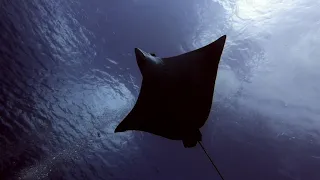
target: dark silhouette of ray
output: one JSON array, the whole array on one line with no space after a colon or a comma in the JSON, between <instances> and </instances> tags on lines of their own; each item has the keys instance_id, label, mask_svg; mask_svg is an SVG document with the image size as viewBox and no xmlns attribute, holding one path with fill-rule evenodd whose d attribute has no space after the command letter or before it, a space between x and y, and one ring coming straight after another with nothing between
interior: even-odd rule
<instances>
[{"instance_id":1,"label":"dark silhouette of ray","mask_svg":"<svg viewBox=\"0 0 320 180\"><path fill-rule=\"evenodd\" d=\"M208 45L193 51L173 57L165 58L158 57L154 54L147 53L135 47L135 52L138 65L143 78L139 96L133 109L117 127L114 132L123 132L129 130L135 130L144 131L170 139L175 140L182 140L185 147L194 147L198 141L202 141L202 135L199 129L205 124L210 112L219 62L222 54L226 38L225 34L217 40Z\"/></svg>"}]
</instances>

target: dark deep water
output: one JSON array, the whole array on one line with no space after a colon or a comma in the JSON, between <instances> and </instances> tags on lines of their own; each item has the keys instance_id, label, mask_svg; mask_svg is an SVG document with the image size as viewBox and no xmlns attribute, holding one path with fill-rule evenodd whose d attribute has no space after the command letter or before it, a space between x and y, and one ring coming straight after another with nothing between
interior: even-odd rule
<instances>
[{"instance_id":1,"label":"dark deep water","mask_svg":"<svg viewBox=\"0 0 320 180\"><path fill-rule=\"evenodd\" d=\"M114 127L131 110L138 95L141 78L133 53L135 46L163 57L175 55L198 48L209 43L224 34L228 36L217 79L214 101L210 118L202 129L204 145L227 180L320 180L320 174L320 106L320 59L320 3L315 0L300 1L296 0L198 0L157 1L139 0L121 1L29 0L2 0L0 6L0 179L93 179L134 179L139 180L182 179L195 179L210 180L219 178L199 146L192 149L184 149L182 143L139 132L113 134Z\"/></svg>"}]
</instances>

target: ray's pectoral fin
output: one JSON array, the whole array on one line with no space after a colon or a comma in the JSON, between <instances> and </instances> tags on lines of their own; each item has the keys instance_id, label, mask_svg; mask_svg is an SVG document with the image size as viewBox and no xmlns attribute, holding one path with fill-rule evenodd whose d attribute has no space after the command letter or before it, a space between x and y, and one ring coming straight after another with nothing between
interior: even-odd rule
<instances>
[{"instance_id":1,"label":"ray's pectoral fin","mask_svg":"<svg viewBox=\"0 0 320 180\"><path fill-rule=\"evenodd\" d=\"M127 130L128 130L127 126L123 120L116 128L114 131L115 133L119 132L123 132Z\"/></svg>"},{"instance_id":2,"label":"ray's pectoral fin","mask_svg":"<svg viewBox=\"0 0 320 180\"><path fill-rule=\"evenodd\" d=\"M220 38L213 42L216 46L216 48L217 48L222 52L223 51L226 39L226 35L221 36Z\"/></svg>"},{"instance_id":3,"label":"ray's pectoral fin","mask_svg":"<svg viewBox=\"0 0 320 180\"><path fill-rule=\"evenodd\" d=\"M212 50L216 51L216 53L212 53L212 52L209 53L221 55L224 48L225 43L226 39L226 35L224 35L222 36L218 39L210 44L207 44L209 45L202 47L205 48L210 48Z\"/></svg>"},{"instance_id":4,"label":"ray's pectoral fin","mask_svg":"<svg viewBox=\"0 0 320 180\"><path fill-rule=\"evenodd\" d=\"M219 64L222 53L224 49L226 39L226 35L225 35L223 36L222 36L218 39L210 44L199 49L200 51L204 51L204 54L211 56L211 58L207 58L208 61L214 62L214 63L217 69ZM212 59L214 59L217 61L212 61Z\"/></svg>"},{"instance_id":5,"label":"ray's pectoral fin","mask_svg":"<svg viewBox=\"0 0 320 180\"><path fill-rule=\"evenodd\" d=\"M130 112L126 117L116 128L114 132L116 133L118 132L122 132L130 130L138 130L140 128L140 124L138 120L138 118L133 118L132 116L133 112ZM135 109L131 110L134 111L134 110Z\"/></svg>"}]
</instances>

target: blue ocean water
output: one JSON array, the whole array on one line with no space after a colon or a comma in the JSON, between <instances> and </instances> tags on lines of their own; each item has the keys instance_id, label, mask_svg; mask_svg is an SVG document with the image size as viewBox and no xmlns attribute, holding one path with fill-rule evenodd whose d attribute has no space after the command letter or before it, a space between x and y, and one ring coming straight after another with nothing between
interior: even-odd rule
<instances>
[{"instance_id":1,"label":"blue ocean water","mask_svg":"<svg viewBox=\"0 0 320 180\"><path fill-rule=\"evenodd\" d=\"M225 33L228 37L219 68L211 115L202 130L204 145L226 180L320 180L320 152L320 110L319 106L320 92L320 50L320 2L313 0L298 1L294 0L198 0L154 1L140 0L118 1L33 0L24 1L2 0L0 7L0 179L42 180L53 179L85 179L92 180L121 179L147 180L174 179L181 180L220 178L199 146L186 150L180 141L172 141L146 133L139 132L113 133L116 126L132 108L138 95L141 82L141 76L134 57L134 48L137 47L162 57L172 56L196 49L213 41Z\"/></svg>"}]
</instances>

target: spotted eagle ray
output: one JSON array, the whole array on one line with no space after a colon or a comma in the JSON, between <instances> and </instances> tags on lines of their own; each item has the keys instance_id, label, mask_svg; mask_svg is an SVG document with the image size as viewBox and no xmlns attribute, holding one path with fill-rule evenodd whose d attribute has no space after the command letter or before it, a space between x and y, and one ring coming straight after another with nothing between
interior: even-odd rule
<instances>
[{"instance_id":1,"label":"spotted eagle ray","mask_svg":"<svg viewBox=\"0 0 320 180\"><path fill-rule=\"evenodd\" d=\"M166 58L161 58L152 53L148 53L138 48L135 48L135 53L138 66L142 75L142 83L139 95L135 105L128 115L122 121L116 128L114 132L122 132L130 130L135 130L147 132L173 140L182 140L185 148L195 147L198 141L213 165L217 170L221 178L224 179L201 144L202 136L200 129L205 123L210 113L218 68L226 39L226 34L215 41L203 47L180 55Z\"/></svg>"},{"instance_id":2,"label":"spotted eagle ray","mask_svg":"<svg viewBox=\"0 0 320 180\"><path fill-rule=\"evenodd\" d=\"M161 58L153 54L145 52L141 49L135 48L135 53L138 66L142 75L142 83L139 95L135 105L131 111L117 127L114 132L123 132L129 130L135 130L144 131L170 139L175 140L182 140L185 147L193 147L202 139L202 135L199 129L204 125L210 113L218 67L225 43L226 37L225 35L208 45L190 52L185 53L177 56L166 58Z\"/></svg>"}]
</instances>

